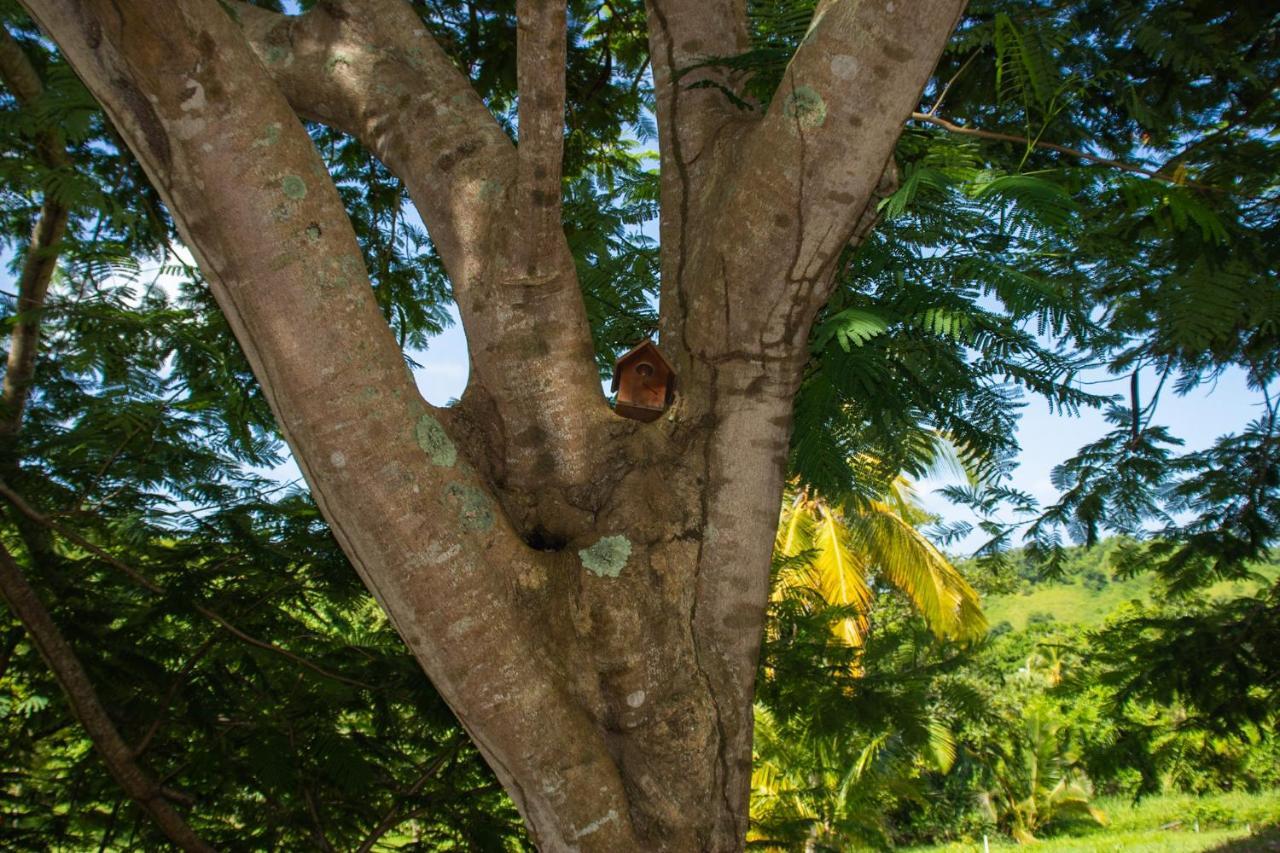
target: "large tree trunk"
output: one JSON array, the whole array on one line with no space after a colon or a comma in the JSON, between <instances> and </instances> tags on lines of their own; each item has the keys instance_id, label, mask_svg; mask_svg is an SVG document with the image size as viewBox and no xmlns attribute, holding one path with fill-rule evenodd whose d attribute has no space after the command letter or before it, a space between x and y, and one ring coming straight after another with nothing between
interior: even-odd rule
<instances>
[{"instance_id":1,"label":"large tree trunk","mask_svg":"<svg viewBox=\"0 0 1280 853\"><path fill-rule=\"evenodd\" d=\"M291 19L219 0L23 0L100 100L161 191L247 355L317 501L353 564L502 781L544 850L738 850L746 835L752 696L794 394L804 362L809 326L829 292L837 255L854 237L900 132L962 7L956 0L839 0L823 3L769 110L743 114L693 76L676 73L705 55L733 54L746 44L745 0L649 0L649 17L663 167L661 342L678 371L680 395L667 415L647 426L613 416L601 392L572 259L558 223L565 25L563 0L519 0L520 146L515 148L404 0L334 0ZM299 115L356 135L405 181L450 274L471 351L473 377L460 405L440 411L421 400L374 299L350 223Z\"/></svg>"}]
</instances>

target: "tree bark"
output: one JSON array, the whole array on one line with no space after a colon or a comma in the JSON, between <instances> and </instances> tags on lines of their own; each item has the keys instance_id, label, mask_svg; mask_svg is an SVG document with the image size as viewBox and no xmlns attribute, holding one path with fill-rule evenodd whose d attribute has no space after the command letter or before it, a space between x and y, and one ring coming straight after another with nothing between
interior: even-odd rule
<instances>
[{"instance_id":1,"label":"tree bark","mask_svg":"<svg viewBox=\"0 0 1280 853\"><path fill-rule=\"evenodd\" d=\"M830 292L838 252L865 230L865 215L897 138L962 7L958 0L838 0L823 4L768 111L742 112L713 87L688 88L701 76L732 87L713 67L684 73L706 56L734 54L748 45L743 0L650 0L648 6L663 176L661 342L680 375L679 396L666 416L645 427L612 415L600 390L572 257L558 222L564 91L564 2L519 0L520 145L515 147L403 0L332 1L294 18L208 0L23 0L107 110L163 195L247 355L318 503L353 564L497 774L544 850L741 850L747 826L753 689L794 396L807 354L808 327ZM459 408L438 410L421 401L374 299L350 224L299 115L353 133L404 180L447 266L469 342L473 378Z\"/></svg>"}]
</instances>

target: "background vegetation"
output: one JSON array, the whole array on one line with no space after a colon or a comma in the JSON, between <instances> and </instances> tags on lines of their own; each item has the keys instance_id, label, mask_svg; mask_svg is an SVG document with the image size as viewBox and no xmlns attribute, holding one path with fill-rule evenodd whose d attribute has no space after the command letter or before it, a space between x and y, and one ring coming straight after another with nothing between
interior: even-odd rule
<instances>
[{"instance_id":1,"label":"background vegetation","mask_svg":"<svg viewBox=\"0 0 1280 853\"><path fill-rule=\"evenodd\" d=\"M990 613L1005 613L1022 627L996 620L985 640L964 646L937 638L907 597L882 584L872 607L862 651L828 641L829 623L843 613L811 595L791 595L777 605L760 692L753 841L762 848L835 850L980 841L983 836L1024 841L1057 837L1062 849L1115 849L1116 844L1184 845L1181 849L1208 849L1215 837L1182 838L1181 834L1222 829L1218 842L1280 820L1280 743L1275 736L1275 718L1232 726L1200 717L1184 703L1131 695L1113 661L1128 659L1133 622L1213 608L1213 602L1187 604L1156 582L1115 580L1106 559L1124 543L1111 540L1093 548L1068 550L1061 576L1046 581L1015 552L1007 564L1012 571L994 577L973 560L960 566L986 593ZM1260 566L1258 585L1273 584L1280 565ZM1060 611L1037 608L1037 602L1065 600L1073 606Z\"/></svg>"}]
</instances>

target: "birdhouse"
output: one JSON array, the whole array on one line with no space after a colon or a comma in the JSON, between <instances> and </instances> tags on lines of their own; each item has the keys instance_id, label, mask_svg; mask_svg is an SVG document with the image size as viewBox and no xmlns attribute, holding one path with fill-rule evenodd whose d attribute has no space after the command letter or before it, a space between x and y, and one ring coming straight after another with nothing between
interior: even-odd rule
<instances>
[{"instance_id":1,"label":"birdhouse","mask_svg":"<svg viewBox=\"0 0 1280 853\"><path fill-rule=\"evenodd\" d=\"M675 374L654 343L646 339L618 359L615 365L611 388L616 394L615 411L621 416L645 422L656 420L672 401L675 389Z\"/></svg>"}]
</instances>

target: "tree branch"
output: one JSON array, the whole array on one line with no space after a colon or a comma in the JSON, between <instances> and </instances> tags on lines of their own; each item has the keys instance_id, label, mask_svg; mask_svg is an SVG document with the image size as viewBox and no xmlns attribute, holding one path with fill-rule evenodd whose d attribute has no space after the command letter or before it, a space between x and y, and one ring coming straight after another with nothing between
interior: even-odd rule
<instances>
[{"instance_id":1,"label":"tree branch","mask_svg":"<svg viewBox=\"0 0 1280 853\"><path fill-rule=\"evenodd\" d=\"M478 275L507 209L502 202L516 181L516 151L478 95L404 0L335 0L299 16L280 15L240 1L233 5L246 38L297 114L354 136L405 182L456 289L465 290Z\"/></svg>"},{"instance_id":2,"label":"tree branch","mask_svg":"<svg viewBox=\"0 0 1280 853\"><path fill-rule=\"evenodd\" d=\"M189 657L171 683L160 703L160 711L156 716L132 751L135 758L140 758L144 755L166 719L169 707L176 697L178 692L196 665L213 646L217 639L216 631L198 647Z\"/></svg>"},{"instance_id":3,"label":"tree branch","mask_svg":"<svg viewBox=\"0 0 1280 853\"><path fill-rule=\"evenodd\" d=\"M918 104L920 94L964 6L963 0L920 0L885 4L876 0L847 0L821 6L770 105L769 112L746 146L743 162L760 167L738 196L757 210L767 206L786 211L790 221L776 236L794 246L785 274L788 281L816 281L827 275L840 251L847 245L891 157L904 122ZM809 296L813 310L825 300L827 287L817 287Z\"/></svg>"},{"instance_id":4,"label":"tree branch","mask_svg":"<svg viewBox=\"0 0 1280 853\"><path fill-rule=\"evenodd\" d=\"M400 799L405 800L416 795L427 782L441 771L447 763L457 755L463 744L461 737L455 737L442 751L429 762L424 770L409 788L402 794ZM396 802L370 832L357 849L357 853L368 853L385 834L408 818L401 814L402 802Z\"/></svg>"},{"instance_id":5,"label":"tree branch","mask_svg":"<svg viewBox=\"0 0 1280 853\"><path fill-rule=\"evenodd\" d=\"M354 135L404 181L447 270L468 342L472 368L467 400L479 389L502 418L508 464L498 474L533 491L557 484L578 485L592 482L600 453L597 435L613 419L600 389L592 339L572 257L559 222L560 177L558 149L563 128L563 107L533 105L540 97L556 100L564 85L544 78L523 107L534 112L534 150L521 157L471 86L404 0L368 0L360 3L336 1L318 5L303 16L283 16L243 4L236 6L247 39L298 114ZM521 286L528 263L523 228L509 228L510 211L517 205L520 161L544 198L554 200L538 219L538 286ZM546 50L554 27L544 21L542 38L533 42Z\"/></svg>"},{"instance_id":6,"label":"tree branch","mask_svg":"<svg viewBox=\"0 0 1280 853\"><path fill-rule=\"evenodd\" d=\"M19 278L16 305L17 318L11 336L5 374L0 390L0 443L8 444L19 431L34 377L39 345L42 315L68 221L68 209L46 193L25 253Z\"/></svg>"},{"instance_id":7,"label":"tree branch","mask_svg":"<svg viewBox=\"0 0 1280 853\"><path fill-rule=\"evenodd\" d=\"M517 69L519 138L516 200L522 231L517 271L535 281L555 272L545 268L545 249L561 232L561 181L563 150L567 45L566 0L517 0Z\"/></svg>"},{"instance_id":8,"label":"tree branch","mask_svg":"<svg viewBox=\"0 0 1280 853\"><path fill-rule=\"evenodd\" d=\"M678 373L686 373L692 347L685 339L685 308L694 298L689 256L698 241L690 229L706 210L714 208L717 200L708 195L717 159L711 149L732 146L745 121L719 87L736 88L726 71L704 64L707 57L736 55L748 47L746 0L646 0L650 57L652 63L661 165L660 209L661 287L659 308L661 340Z\"/></svg>"},{"instance_id":9,"label":"tree branch","mask_svg":"<svg viewBox=\"0 0 1280 853\"><path fill-rule=\"evenodd\" d=\"M19 431L34 374L39 345L41 315L56 265L69 214L68 208L46 192L23 261L18 280L17 311L18 318L12 333L5 375L0 391L0 443L8 444ZM21 47L4 27L0 26L0 80L10 90L21 107L28 107L43 94L44 87L38 73ZM66 168L69 161L61 134L54 130L44 130L36 138L37 159L48 169Z\"/></svg>"},{"instance_id":10,"label":"tree branch","mask_svg":"<svg viewBox=\"0 0 1280 853\"><path fill-rule=\"evenodd\" d=\"M1029 139L1024 136L991 131L959 125L945 118L931 113L917 112L910 113L911 121L925 122L942 128L953 134L968 136L993 141L1008 142L1020 145L1056 151L1081 159L1093 164L1104 165L1172 183L1173 179L1156 171L1047 141Z\"/></svg>"},{"instance_id":11,"label":"tree branch","mask_svg":"<svg viewBox=\"0 0 1280 853\"><path fill-rule=\"evenodd\" d=\"M163 596L168 592L165 587L99 546L35 510L25 499L4 482L0 480L0 495L21 514L31 521L93 554L124 574L137 585L151 593ZM279 646L252 636L237 627L217 612L195 601L192 605L192 609L249 645L273 652L321 676L362 689L375 689L370 685L332 672Z\"/></svg>"},{"instance_id":12,"label":"tree branch","mask_svg":"<svg viewBox=\"0 0 1280 853\"><path fill-rule=\"evenodd\" d=\"M19 44L4 27L0 27L0 79L13 94L20 105L28 106L43 94L44 86L39 74Z\"/></svg>"},{"instance_id":13,"label":"tree branch","mask_svg":"<svg viewBox=\"0 0 1280 853\"><path fill-rule=\"evenodd\" d=\"M23 623L35 646L49 666L67 698L73 713L91 739L111 774L124 791L148 814L165 836L182 850L211 851L215 849L203 841L168 803L160 787L138 763L104 708L82 664L63 636L7 549L0 545L0 591L19 620Z\"/></svg>"}]
</instances>

